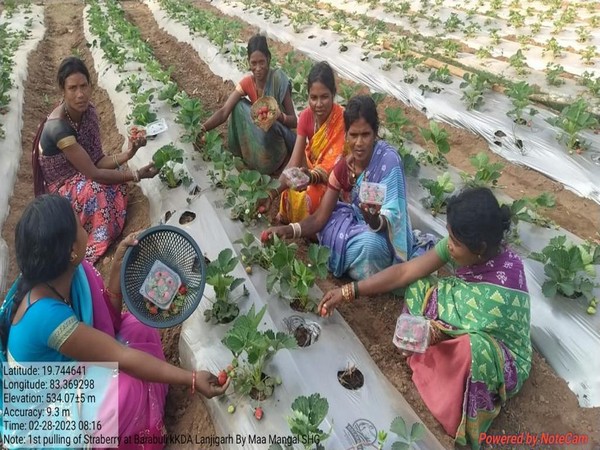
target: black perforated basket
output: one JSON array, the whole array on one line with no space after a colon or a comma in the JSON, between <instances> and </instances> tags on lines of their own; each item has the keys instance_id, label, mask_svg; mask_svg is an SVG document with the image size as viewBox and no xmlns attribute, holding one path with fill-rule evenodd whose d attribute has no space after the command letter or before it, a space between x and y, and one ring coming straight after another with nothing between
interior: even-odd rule
<instances>
[{"instance_id":1,"label":"black perforated basket","mask_svg":"<svg viewBox=\"0 0 600 450\"><path fill-rule=\"evenodd\" d=\"M189 317L199 305L205 286L206 267L202 253L195 241L184 231L176 227L167 225L161 225L147 229L138 236L138 245L129 248L125 253L121 269L121 289L124 299L129 311L143 323L156 328L168 328L179 324ZM156 260L159 260L177 273L187 288L185 302L178 314L171 314L165 318L161 312L155 315L151 314L146 307L146 300L139 292L152 267Z\"/></svg>"}]
</instances>

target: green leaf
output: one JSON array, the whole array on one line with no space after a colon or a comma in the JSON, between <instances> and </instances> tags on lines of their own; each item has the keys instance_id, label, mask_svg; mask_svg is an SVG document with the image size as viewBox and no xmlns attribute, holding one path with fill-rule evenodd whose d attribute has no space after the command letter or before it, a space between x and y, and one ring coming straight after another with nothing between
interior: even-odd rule
<instances>
[{"instance_id":1,"label":"green leaf","mask_svg":"<svg viewBox=\"0 0 600 450\"><path fill-rule=\"evenodd\" d=\"M390 427L390 431L394 433L403 438L408 439L408 433L407 429L406 424L403 418L399 416L395 418L392 422Z\"/></svg>"},{"instance_id":2,"label":"green leaf","mask_svg":"<svg viewBox=\"0 0 600 450\"><path fill-rule=\"evenodd\" d=\"M410 450L411 445L407 443L403 442L397 442L399 441L392 443L392 450Z\"/></svg>"},{"instance_id":3,"label":"green leaf","mask_svg":"<svg viewBox=\"0 0 600 450\"><path fill-rule=\"evenodd\" d=\"M245 282L245 279L241 278L236 278L231 284L229 288L230 292L234 290Z\"/></svg>"},{"instance_id":4,"label":"green leaf","mask_svg":"<svg viewBox=\"0 0 600 450\"><path fill-rule=\"evenodd\" d=\"M425 436L426 430L425 426L421 423L417 422L418 423L413 423L411 430L411 441L414 442L420 440Z\"/></svg>"},{"instance_id":5,"label":"green leaf","mask_svg":"<svg viewBox=\"0 0 600 450\"><path fill-rule=\"evenodd\" d=\"M546 298L552 298L556 296L557 292L557 286L556 282L549 280L548 280L543 283L542 288L542 292Z\"/></svg>"},{"instance_id":6,"label":"green leaf","mask_svg":"<svg viewBox=\"0 0 600 450\"><path fill-rule=\"evenodd\" d=\"M575 292L575 286L573 282L560 282L562 283L558 283L558 290L567 296L572 296Z\"/></svg>"}]
</instances>

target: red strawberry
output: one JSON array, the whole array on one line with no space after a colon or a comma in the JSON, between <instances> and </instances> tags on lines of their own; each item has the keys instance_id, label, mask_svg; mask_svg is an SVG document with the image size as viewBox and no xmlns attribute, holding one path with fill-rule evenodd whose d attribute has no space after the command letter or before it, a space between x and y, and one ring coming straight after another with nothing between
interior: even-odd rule
<instances>
[{"instance_id":1,"label":"red strawberry","mask_svg":"<svg viewBox=\"0 0 600 450\"><path fill-rule=\"evenodd\" d=\"M187 287L185 285L181 285L178 291L179 294L182 295L186 295L187 293Z\"/></svg>"},{"instance_id":2,"label":"red strawberry","mask_svg":"<svg viewBox=\"0 0 600 450\"><path fill-rule=\"evenodd\" d=\"M326 308L324 307L323 306L320 313L321 317L326 317L328 312Z\"/></svg>"},{"instance_id":3,"label":"red strawberry","mask_svg":"<svg viewBox=\"0 0 600 450\"><path fill-rule=\"evenodd\" d=\"M227 378L227 373L225 370L221 370L218 374L218 382L220 386L222 386L226 383L228 376Z\"/></svg>"},{"instance_id":4,"label":"red strawberry","mask_svg":"<svg viewBox=\"0 0 600 450\"><path fill-rule=\"evenodd\" d=\"M150 306L152 307L148 308L150 314L154 315L158 314L158 308L155 306Z\"/></svg>"},{"instance_id":5,"label":"red strawberry","mask_svg":"<svg viewBox=\"0 0 600 450\"><path fill-rule=\"evenodd\" d=\"M260 406L255 409L254 415L257 420L261 420L263 416L263 410Z\"/></svg>"},{"instance_id":6,"label":"red strawberry","mask_svg":"<svg viewBox=\"0 0 600 450\"><path fill-rule=\"evenodd\" d=\"M260 213L264 213L266 212L266 208L265 206L261 206L258 208L258 212Z\"/></svg>"},{"instance_id":7,"label":"red strawberry","mask_svg":"<svg viewBox=\"0 0 600 450\"><path fill-rule=\"evenodd\" d=\"M265 230L261 233L261 241L264 245L266 243L270 240L271 237L271 233L269 231Z\"/></svg>"}]
</instances>

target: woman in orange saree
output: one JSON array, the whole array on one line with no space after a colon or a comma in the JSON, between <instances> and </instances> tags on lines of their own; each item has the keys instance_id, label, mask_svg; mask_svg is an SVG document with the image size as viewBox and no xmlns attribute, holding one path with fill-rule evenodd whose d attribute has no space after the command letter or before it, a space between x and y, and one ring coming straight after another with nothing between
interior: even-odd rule
<instances>
[{"instance_id":1,"label":"woman in orange saree","mask_svg":"<svg viewBox=\"0 0 600 450\"><path fill-rule=\"evenodd\" d=\"M275 199L277 195L281 194L279 213L278 217L281 222L286 223L299 221L316 211L327 188L327 181L335 163L343 152L345 137L343 114L343 107L333 102L336 92L335 78L333 71L327 62L321 62L314 65L310 72L308 77L309 107L302 111L299 117L296 142L291 159L286 168L298 167L308 176L308 182L298 185L293 185L292 181L284 173L279 177L280 185L278 191L272 191L270 195L271 200Z\"/></svg>"}]
</instances>

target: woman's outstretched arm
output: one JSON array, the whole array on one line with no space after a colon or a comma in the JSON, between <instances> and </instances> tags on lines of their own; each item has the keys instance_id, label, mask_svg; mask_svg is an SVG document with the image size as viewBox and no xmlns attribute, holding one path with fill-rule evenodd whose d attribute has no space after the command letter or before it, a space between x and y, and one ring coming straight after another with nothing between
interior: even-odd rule
<instances>
[{"instance_id":1,"label":"woman's outstretched arm","mask_svg":"<svg viewBox=\"0 0 600 450\"><path fill-rule=\"evenodd\" d=\"M209 131L217 127L222 124L226 121L233 110L237 103L241 100L242 96L237 90L234 90L229 96L223 106L213 113L210 118L205 121L203 125L203 131Z\"/></svg>"},{"instance_id":2,"label":"woman's outstretched arm","mask_svg":"<svg viewBox=\"0 0 600 450\"><path fill-rule=\"evenodd\" d=\"M426 253L410 261L393 265L374 275L364 280L358 281L358 293L361 297L366 296L373 296L389 292L399 288L405 287L417 280L427 276L444 266L445 262L440 258L435 249L431 249ZM330 316L336 308L344 301L341 288L337 288L329 291L323 297L319 305L319 310L322 316Z\"/></svg>"}]
</instances>

